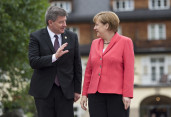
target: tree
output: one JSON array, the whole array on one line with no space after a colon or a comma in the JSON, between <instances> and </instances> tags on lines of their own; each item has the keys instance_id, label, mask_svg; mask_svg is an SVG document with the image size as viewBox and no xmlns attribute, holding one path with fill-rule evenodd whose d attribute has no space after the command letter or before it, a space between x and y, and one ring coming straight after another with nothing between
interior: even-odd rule
<instances>
[{"instance_id":1,"label":"tree","mask_svg":"<svg viewBox=\"0 0 171 117\"><path fill-rule=\"evenodd\" d=\"M31 77L31 69L28 62L28 52L29 34L34 31L44 26L45 26L44 15L46 10L49 5L48 4L48 0L0 0L0 84L2 84L0 88L0 99L4 104L4 106L8 102L13 101L18 99L18 97L23 98L23 93L27 93L26 89L28 89L29 80ZM22 104L16 102L16 106L18 103L18 106L22 106ZM27 99L29 98L24 97Z\"/></svg>"}]
</instances>

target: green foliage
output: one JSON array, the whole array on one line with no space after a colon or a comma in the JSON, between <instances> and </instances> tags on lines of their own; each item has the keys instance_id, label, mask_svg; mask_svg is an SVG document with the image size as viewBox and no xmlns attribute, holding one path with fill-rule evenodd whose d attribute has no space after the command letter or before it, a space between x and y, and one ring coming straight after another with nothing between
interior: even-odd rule
<instances>
[{"instance_id":1,"label":"green foliage","mask_svg":"<svg viewBox=\"0 0 171 117\"><path fill-rule=\"evenodd\" d=\"M25 90L25 86L27 86L29 82L29 78L31 78L31 71L28 61L28 52L29 34L34 31L40 28L45 26L44 15L46 10L49 5L47 0L0 0L0 84L4 84L0 87L1 88L0 93L0 101L4 102L5 107L7 105L13 104L7 108L11 108L22 107L21 100L30 101L27 95L27 90ZM14 101L15 94L16 95L22 98L18 98ZM9 85L6 91L5 87L5 84L9 84ZM16 102L11 104L9 100L11 95L11 101Z\"/></svg>"},{"instance_id":2,"label":"green foliage","mask_svg":"<svg viewBox=\"0 0 171 117\"><path fill-rule=\"evenodd\" d=\"M7 70L11 69L9 67L18 65L18 63L23 63L24 60L25 62L26 57L29 38L29 33L45 25L43 17L46 9L47 0L44 2L41 0L0 0L0 45L1 43L0 50L0 66L2 70Z\"/></svg>"},{"instance_id":3,"label":"green foliage","mask_svg":"<svg viewBox=\"0 0 171 117\"><path fill-rule=\"evenodd\" d=\"M14 110L12 109L16 109L21 108L26 112L24 113L35 113L36 110L34 105L33 102L33 97L29 96L28 94L28 90L29 86L28 88L29 85L27 85L26 88L22 89L24 90L18 91L13 91L12 94L12 100L3 100L4 112L10 112Z\"/></svg>"}]
</instances>

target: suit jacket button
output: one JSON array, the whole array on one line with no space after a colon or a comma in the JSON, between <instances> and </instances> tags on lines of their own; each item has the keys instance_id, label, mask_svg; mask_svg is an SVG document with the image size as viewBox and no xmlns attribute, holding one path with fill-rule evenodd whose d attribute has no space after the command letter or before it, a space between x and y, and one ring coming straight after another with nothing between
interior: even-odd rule
<instances>
[{"instance_id":1,"label":"suit jacket button","mask_svg":"<svg viewBox=\"0 0 171 117\"><path fill-rule=\"evenodd\" d=\"M99 75L100 77L100 72Z\"/></svg>"}]
</instances>

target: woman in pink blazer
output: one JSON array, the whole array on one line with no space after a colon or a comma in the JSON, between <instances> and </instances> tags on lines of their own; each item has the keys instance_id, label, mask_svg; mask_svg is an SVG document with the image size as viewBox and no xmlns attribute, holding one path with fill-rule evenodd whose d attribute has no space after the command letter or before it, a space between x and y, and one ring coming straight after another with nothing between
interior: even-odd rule
<instances>
[{"instance_id":1,"label":"woman in pink blazer","mask_svg":"<svg viewBox=\"0 0 171 117\"><path fill-rule=\"evenodd\" d=\"M106 12L101 12L96 15L93 20L95 24L94 29L97 33L98 39L95 39L92 43L88 61L85 72L83 88L81 102L81 107L86 111L87 102L87 98L88 100L90 117L129 117L129 108L131 100L133 97L133 93L134 71L134 53L132 40L129 38L118 34L117 32L119 24L119 20L118 16L114 13L109 11L104 11Z\"/></svg>"}]
</instances>

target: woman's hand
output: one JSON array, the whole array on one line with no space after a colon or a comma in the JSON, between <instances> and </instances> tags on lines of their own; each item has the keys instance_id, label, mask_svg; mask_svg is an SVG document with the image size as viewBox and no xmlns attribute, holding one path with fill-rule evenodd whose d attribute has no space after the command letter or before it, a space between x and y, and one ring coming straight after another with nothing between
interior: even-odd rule
<instances>
[{"instance_id":1,"label":"woman's hand","mask_svg":"<svg viewBox=\"0 0 171 117\"><path fill-rule=\"evenodd\" d=\"M87 96L82 96L80 104L81 104L81 108L86 111L87 109Z\"/></svg>"},{"instance_id":2,"label":"woman's hand","mask_svg":"<svg viewBox=\"0 0 171 117\"><path fill-rule=\"evenodd\" d=\"M123 101L125 110L127 110L130 105L131 101L132 100L128 97L123 97Z\"/></svg>"}]
</instances>

